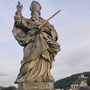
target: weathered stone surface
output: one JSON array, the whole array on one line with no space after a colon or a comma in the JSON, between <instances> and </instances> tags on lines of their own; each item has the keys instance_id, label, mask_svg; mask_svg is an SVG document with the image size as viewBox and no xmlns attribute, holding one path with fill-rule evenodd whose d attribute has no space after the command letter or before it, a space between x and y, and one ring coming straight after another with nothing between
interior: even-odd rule
<instances>
[{"instance_id":1,"label":"weathered stone surface","mask_svg":"<svg viewBox=\"0 0 90 90\"><path fill-rule=\"evenodd\" d=\"M24 83L19 83L18 85L18 89L21 90L54 90L53 83L54 82L22 82Z\"/></svg>"},{"instance_id":2,"label":"weathered stone surface","mask_svg":"<svg viewBox=\"0 0 90 90\"><path fill-rule=\"evenodd\" d=\"M33 1L30 7L31 13L31 18L29 19L24 18L22 15L22 11L21 11L23 6L19 2L17 6L17 10L14 17L15 21L13 31L12 31L15 38L18 42L20 45L24 47L24 53L23 60L21 62L21 66L20 71L15 82L16 83L18 84L18 89L21 90L52 90L54 89L53 86L54 79L50 72L50 70L52 67L52 62L56 59L54 59L56 55L60 50L60 46L57 41L58 39L58 35L56 31L52 25L47 21L40 17L41 13L40 15L41 6L38 2L34 1ZM40 24L43 27L39 28ZM24 83L21 83L22 82Z\"/></svg>"}]
</instances>

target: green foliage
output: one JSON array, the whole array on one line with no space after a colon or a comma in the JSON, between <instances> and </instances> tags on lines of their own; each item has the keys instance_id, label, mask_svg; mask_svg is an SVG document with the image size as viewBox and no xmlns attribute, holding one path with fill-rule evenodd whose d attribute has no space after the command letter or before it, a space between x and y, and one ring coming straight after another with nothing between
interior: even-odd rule
<instances>
[{"instance_id":1,"label":"green foliage","mask_svg":"<svg viewBox=\"0 0 90 90\"><path fill-rule=\"evenodd\" d=\"M70 87L70 86L72 83L73 82L76 80L78 80L78 77L83 73L78 73L80 74L76 74L66 78L56 81L54 85L55 88L64 88L65 90L66 87ZM88 79L87 81L89 86L90 86L90 72L85 72L84 75L89 78Z\"/></svg>"},{"instance_id":2,"label":"green foliage","mask_svg":"<svg viewBox=\"0 0 90 90\"><path fill-rule=\"evenodd\" d=\"M85 76L88 77L88 78L87 83L88 81L88 86L90 86L90 72L85 72Z\"/></svg>"},{"instance_id":3,"label":"green foliage","mask_svg":"<svg viewBox=\"0 0 90 90\"><path fill-rule=\"evenodd\" d=\"M74 81L77 82L84 80L81 78L79 78Z\"/></svg>"},{"instance_id":4,"label":"green foliage","mask_svg":"<svg viewBox=\"0 0 90 90\"><path fill-rule=\"evenodd\" d=\"M11 86L3 88L0 90L15 90L17 88L14 86Z\"/></svg>"}]
</instances>

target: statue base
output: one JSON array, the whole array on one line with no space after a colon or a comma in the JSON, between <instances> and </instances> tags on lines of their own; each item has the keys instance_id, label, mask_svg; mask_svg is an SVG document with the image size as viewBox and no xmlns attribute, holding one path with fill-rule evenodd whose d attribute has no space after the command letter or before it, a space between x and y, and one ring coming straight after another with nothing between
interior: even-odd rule
<instances>
[{"instance_id":1,"label":"statue base","mask_svg":"<svg viewBox=\"0 0 90 90\"><path fill-rule=\"evenodd\" d=\"M54 83L52 82L22 82L18 84L18 90L54 90Z\"/></svg>"}]
</instances>

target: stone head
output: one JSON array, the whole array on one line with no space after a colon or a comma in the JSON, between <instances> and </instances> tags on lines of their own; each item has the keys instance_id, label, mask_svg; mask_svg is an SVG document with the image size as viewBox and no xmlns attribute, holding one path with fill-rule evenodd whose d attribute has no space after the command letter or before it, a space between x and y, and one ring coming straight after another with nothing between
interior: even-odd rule
<instances>
[{"instance_id":1,"label":"stone head","mask_svg":"<svg viewBox=\"0 0 90 90\"><path fill-rule=\"evenodd\" d=\"M40 3L36 1L33 1L30 6L30 8L31 14L33 18L37 18L40 17L40 13L41 7Z\"/></svg>"}]
</instances>

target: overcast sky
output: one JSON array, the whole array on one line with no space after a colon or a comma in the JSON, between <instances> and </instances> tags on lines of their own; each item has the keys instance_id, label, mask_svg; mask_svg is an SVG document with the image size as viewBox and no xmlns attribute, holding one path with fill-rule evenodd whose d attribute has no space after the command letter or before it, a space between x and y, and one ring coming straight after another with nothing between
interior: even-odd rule
<instances>
[{"instance_id":1,"label":"overcast sky","mask_svg":"<svg viewBox=\"0 0 90 90\"><path fill-rule=\"evenodd\" d=\"M58 41L61 46L61 50L58 54L55 59L56 59L54 63L53 61L53 67L51 71L55 79L56 80L78 73L83 72L90 71L90 0L36 0L39 1L42 6L41 14L44 19L47 19L57 11L60 9L63 11L61 12L51 20L50 21L51 24L53 24L59 36L59 40ZM23 49L17 42L14 38L12 34L12 30L14 22L14 17L16 9L16 6L18 2L18 0L0 0L0 85L6 86L13 85L20 68L20 61L22 60L23 56ZM23 9L22 13L24 17L29 18L30 18L30 13L29 8L32 1L33 0L19 0L23 5Z\"/></svg>"}]
</instances>

